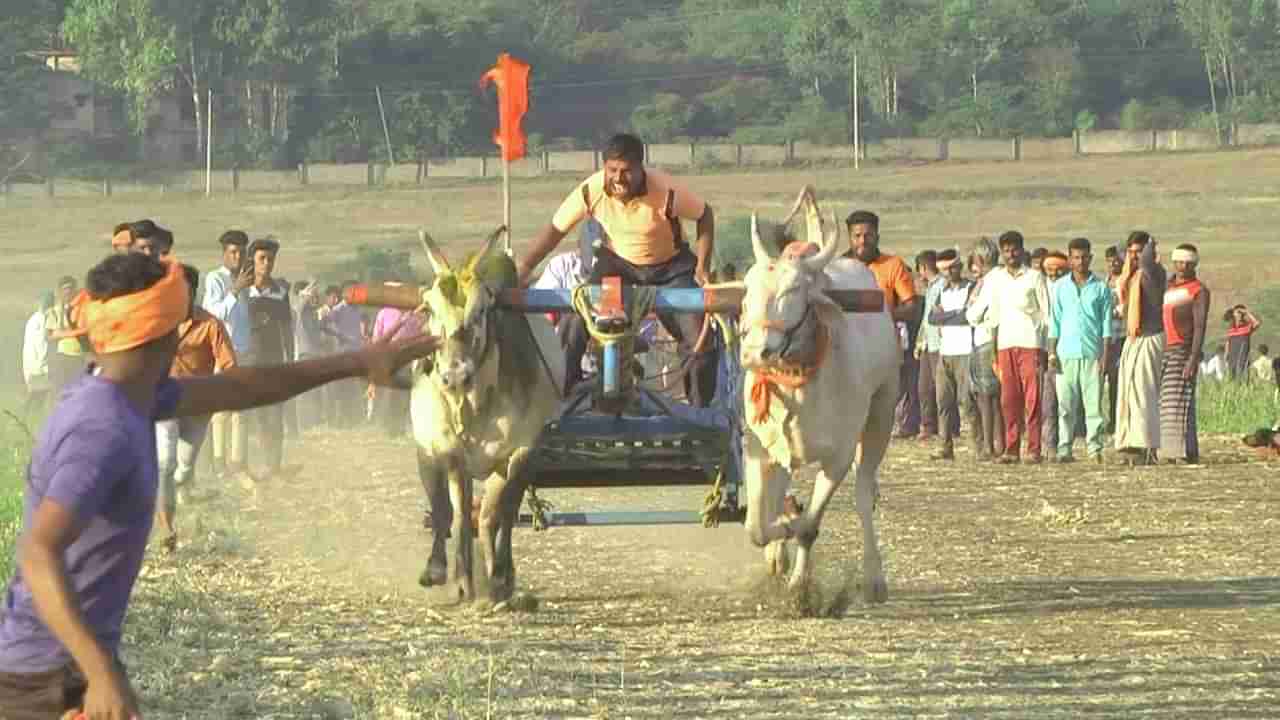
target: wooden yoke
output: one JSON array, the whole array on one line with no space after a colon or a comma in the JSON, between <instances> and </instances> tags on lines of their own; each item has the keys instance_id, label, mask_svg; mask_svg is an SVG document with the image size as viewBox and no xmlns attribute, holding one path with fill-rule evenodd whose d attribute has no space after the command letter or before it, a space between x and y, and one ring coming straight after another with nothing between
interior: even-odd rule
<instances>
[{"instance_id":1,"label":"wooden yoke","mask_svg":"<svg viewBox=\"0 0 1280 720\"><path fill-rule=\"evenodd\" d=\"M735 314L739 311L746 291L744 287L737 283L685 289L662 289L658 291L655 307L656 312L695 313L705 312ZM386 283L374 285L359 284L349 287L345 294L346 301L354 305L388 306L404 309L414 309L420 306L422 288L416 285ZM505 308L529 313L564 312L572 310L571 291L558 289L508 289L499 296L499 304ZM877 289L831 289L825 293L846 312L861 313L877 313L885 310L883 293ZM596 286L592 288L592 301L598 303L602 294L612 295L608 290ZM621 286L624 294L627 287ZM610 301L616 303L616 296Z\"/></svg>"}]
</instances>

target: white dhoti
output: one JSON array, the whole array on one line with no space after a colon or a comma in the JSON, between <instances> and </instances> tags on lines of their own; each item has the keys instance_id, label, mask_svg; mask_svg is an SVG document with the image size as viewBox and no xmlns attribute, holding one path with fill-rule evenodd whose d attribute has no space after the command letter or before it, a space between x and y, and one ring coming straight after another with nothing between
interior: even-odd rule
<instances>
[{"instance_id":1,"label":"white dhoti","mask_svg":"<svg viewBox=\"0 0 1280 720\"><path fill-rule=\"evenodd\" d=\"M1159 449L1161 436L1160 415L1160 393L1164 339L1163 333L1127 338L1120 360L1114 442L1115 449Z\"/></svg>"}]
</instances>

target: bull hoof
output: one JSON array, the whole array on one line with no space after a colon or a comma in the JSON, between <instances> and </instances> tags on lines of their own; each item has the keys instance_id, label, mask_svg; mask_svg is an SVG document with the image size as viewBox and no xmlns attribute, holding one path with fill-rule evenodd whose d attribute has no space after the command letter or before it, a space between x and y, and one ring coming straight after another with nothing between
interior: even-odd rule
<instances>
[{"instance_id":1,"label":"bull hoof","mask_svg":"<svg viewBox=\"0 0 1280 720\"><path fill-rule=\"evenodd\" d=\"M864 600L869 604L875 605L887 602L888 598L887 582L882 578L878 578L864 588Z\"/></svg>"},{"instance_id":2,"label":"bull hoof","mask_svg":"<svg viewBox=\"0 0 1280 720\"><path fill-rule=\"evenodd\" d=\"M787 549L785 541L774 541L765 547L765 557L767 574L772 577L781 578L787 575L789 568Z\"/></svg>"},{"instance_id":3,"label":"bull hoof","mask_svg":"<svg viewBox=\"0 0 1280 720\"><path fill-rule=\"evenodd\" d=\"M447 566L429 562L427 566L419 576L418 582L422 587L427 588L444 585L447 580Z\"/></svg>"},{"instance_id":4,"label":"bull hoof","mask_svg":"<svg viewBox=\"0 0 1280 720\"><path fill-rule=\"evenodd\" d=\"M512 613L532 613L537 611L540 603L537 597L528 592L514 593L510 598L494 604L489 614Z\"/></svg>"},{"instance_id":5,"label":"bull hoof","mask_svg":"<svg viewBox=\"0 0 1280 720\"><path fill-rule=\"evenodd\" d=\"M793 608L800 617L810 618L819 616L821 609L821 600L819 591L811 579L806 578L801 581L789 584L788 590L790 591Z\"/></svg>"}]
</instances>

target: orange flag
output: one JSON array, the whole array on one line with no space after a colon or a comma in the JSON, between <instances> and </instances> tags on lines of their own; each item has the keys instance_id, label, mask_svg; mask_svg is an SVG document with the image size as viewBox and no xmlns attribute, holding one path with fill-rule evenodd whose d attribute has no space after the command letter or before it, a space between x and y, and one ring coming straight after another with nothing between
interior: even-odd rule
<instances>
[{"instance_id":1,"label":"orange flag","mask_svg":"<svg viewBox=\"0 0 1280 720\"><path fill-rule=\"evenodd\" d=\"M481 77L481 88L486 87L491 80L497 87L499 99L499 127L493 134L494 141L502 150L502 158L506 161L513 161L524 157L526 152L526 139L521 126L522 119L528 109L528 80L530 69L528 64L505 53L500 53L497 64Z\"/></svg>"}]
</instances>

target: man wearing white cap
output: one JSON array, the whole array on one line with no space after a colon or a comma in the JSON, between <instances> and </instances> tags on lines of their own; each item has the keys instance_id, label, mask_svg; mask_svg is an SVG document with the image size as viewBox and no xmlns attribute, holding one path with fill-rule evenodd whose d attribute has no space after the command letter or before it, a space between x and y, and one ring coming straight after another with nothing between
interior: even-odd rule
<instances>
[{"instance_id":1,"label":"man wearing white cap","mask_svg":"<svg viewBox=\"0 0 1280 720\"><path fill-rule=\"evenodd\" d=\"M1199 461L1195 398L1198 371L1201 359L1210 303L1210 292L1197 277L1198 253L1194 245L1184 244L1178 246L1171 255L1173 272L1163 297L1162 317L1165 337L1160 398L1160 453L1166 463L1182 462L1193 464Z\"/></svg>"},{"instance_id":2,"label":"man wearing white cap","mask_svg":"<svg viewBox=\"0 0 1280 720\"><path fill-rule=\"evenodd\" d=\"M935 373L935 382L942 448L930 459L941 460L954 460L954 441L959 425L961 401L968 408L975 455L981 457L984 452L983 435L976 405L969 397L970 359L974 349L973 330L966 318L966 309L974 284L964 277L964 267L956 250L948 249L937 253L936 264L945 282L938 294L937 303L929 310L928 321L940 329L939 358Z\"/></svg>"}]
</instances>

